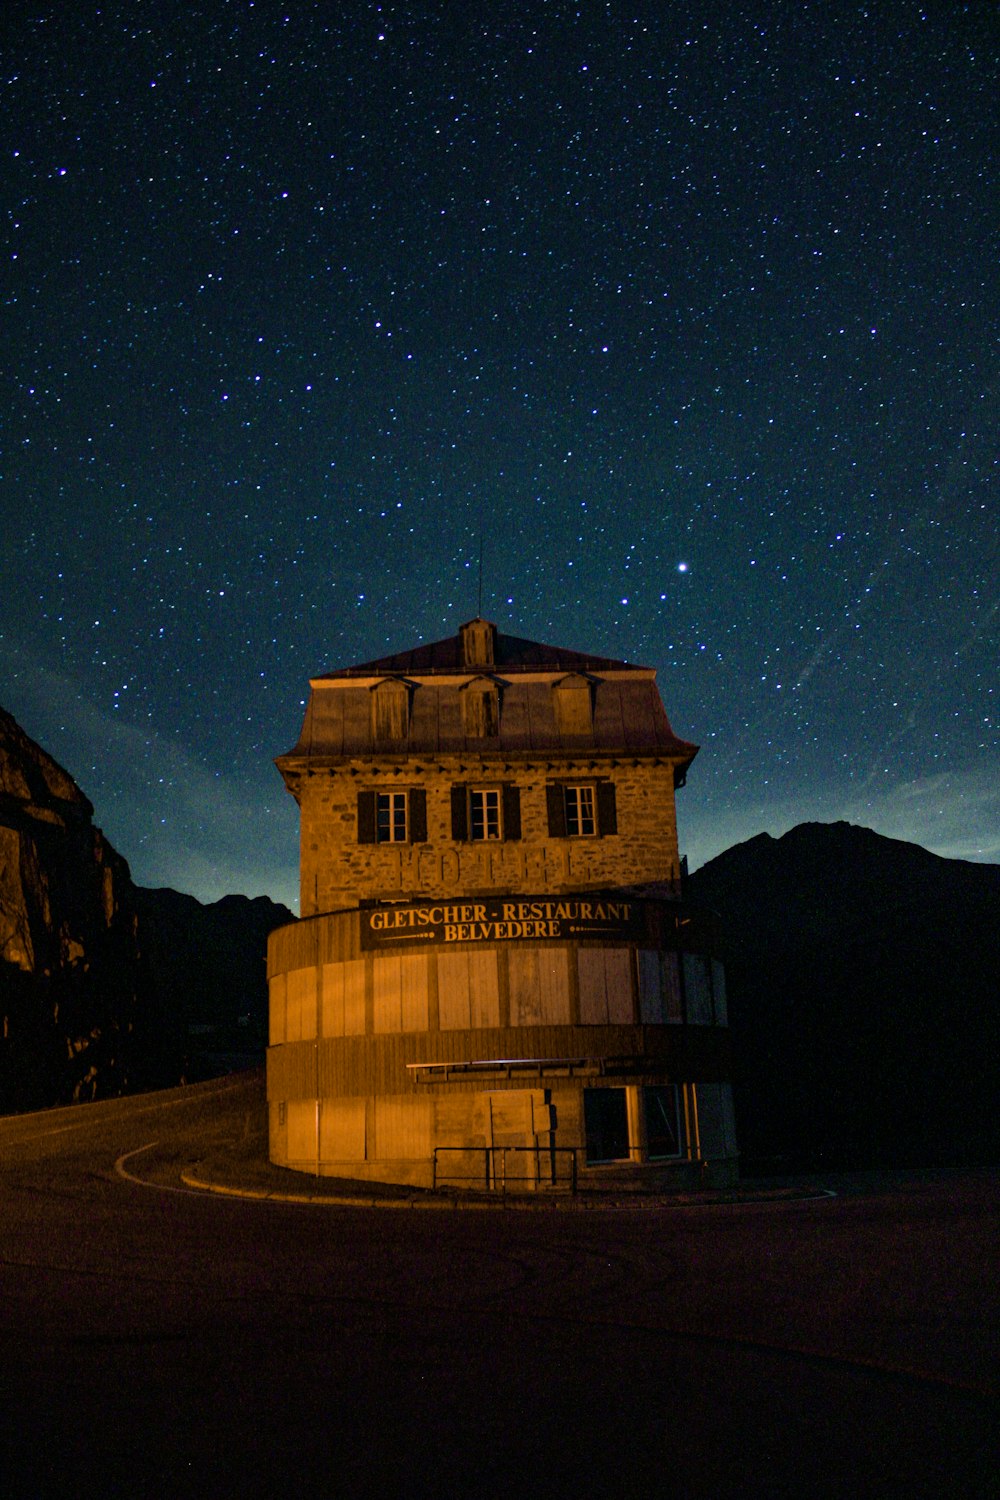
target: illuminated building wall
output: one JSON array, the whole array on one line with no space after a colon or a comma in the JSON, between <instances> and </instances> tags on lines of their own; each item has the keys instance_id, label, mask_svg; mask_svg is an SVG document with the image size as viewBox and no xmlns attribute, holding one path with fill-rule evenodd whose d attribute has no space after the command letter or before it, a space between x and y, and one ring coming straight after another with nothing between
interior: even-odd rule
<instances>
[{"instance_id":1,"label":"illuminated building wall","mask_svg":"<svg viewBox=\"0 0 1000 1500\"><path fill-rule=\"evenodd\" d=\"M476 619L447 640L314 679L300 741L277 765L301 808L301 922L273 933L269 948L270 1026L268 1084L271 1160L308 1172L418 1184L551 1186L666 1173L675 1180L731 1181L736 1171L723 975L710 922L682 902L674 798L697 748L673 736L651 670L505 636Z\"/></svg>"}]
</instances>

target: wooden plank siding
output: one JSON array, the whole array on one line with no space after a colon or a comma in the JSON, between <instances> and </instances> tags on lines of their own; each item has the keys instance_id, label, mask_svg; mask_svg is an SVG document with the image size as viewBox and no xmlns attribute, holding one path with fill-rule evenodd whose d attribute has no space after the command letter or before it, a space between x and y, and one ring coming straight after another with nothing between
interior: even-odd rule
<instances>
[{"instance_id":1,"label":"wooden plank siding","mask_svg":"<svg viewBox=\"0 0 1000 1500\"><path fill-rule=\"evenodd\" d=\"M427 1031L429 1022L428 1007L429 974L431 955L427 953L407 954L374 955L373 1002L373 1028L376 1033L412 1031Z\"/></svg>"},{"instance_id":2,"label":"wooden plank siding","mask_svg":"<svg viewBox=\"0 0 1000 1500\"><path fill-rule=\"evenodd\" d=\"M318 962L318 946L321 924L314 922L298 922L275 929L269 936L267 973L269 978L295 969L313 966Z\"/></svg>"},{"instance_id":3,"label":"wooden plank siding","mask_svg":"<svg viewBox=\"0 0 1000 1500\"><path fill-rule=\"evenodd\" d=\"M322 968L322 1035L332 1037L366 1033L366 962L361 957L340 962L323 963Z\"/></svg>"},{"instance_id":4,"label":"wooden plank siding","mask_svg":"<svg viewBox=\"0 0 1000 1500\"><path fill-rule=\"evenodd\" d=\"M594 702L594 734L595 742L600 745L613 744L626 745L625 727L622 711L621 684L613 682L603 682L598 685Z\"/></svg>"},{"instance_id":5,"label":"wooden plank siding","mask_svg":"<svg viewBox=\"0 0 1000 1500\"><path fill-rule=\"evenodd\" d=\"M345 743L344 724L345 694L322 694L315 697L314 711L309 718L310 749L315 751L321 747L324 754L339 755L343 753Z\"/></svg>"},{"instance_id":6,"label":"wooden plank siding","mask_svg":"<svg viewBox=\"0 0 1000 1500\"><path fill-rule=\"evenodd\" d=\"M498 957L506 958L510 988L510 1022L513 1027L524 1027L539 1024L564 1024L570 1022L569 950L561 946L534 947L518 944L499 951Z\"/></svg>"},{"instance_id":7,"label":"wooden plank siding","mask_svg":"<svg viewBox=\"0 0 1000 1500\"><path fill-rule=\"evenodd\" d=\"M579 1017L582 1024L627 1023L634 1018L632 954L630 950L599 947L581 948L577 955L580 991L579 1000Z\"/></svg>"},{"instance_id":8,"label":"wooden plank siding","mask_svg":"<svg viewBox=\"0 0 1000 1500\"><path fill-rule=\"evenodd\" d=\"M726 1025L723 967L705 954L650 948L647 943L567 941L424 945L417 951L361 952L359 912L350 910L279 928L269 944L270 1008L269 1041L273 1045L315 1038L396 1032L461 1031L483 1027L628 1023Z\"/></svg>"},{"instance_id":9,"label":"wooden plank siding","mask_svg":"<svg viewBox=\"0 0 1000 1500\"><path fill-rule=\"evenodd\" d=\"M497 952L483 952L465 948L455 951L444 950L436 954L439 1008L439 1028L445 1030L464 1030L500 1025L499 965Z\"/></svg>"},{"instance_id":10,"label":"wooden plank siding","mask_svg":"<svg viewBox=\"0 0 1000 1500\"><path fill-rule=\"evenodd\" d=\"M660 706L658 694L650 694L643 683L626 681L619 684L624 742L629 751L639 752L656 743L660 724L656 710Z\"/></svg>"},{"instance_id":11,"label":"wooden plank siding","mask_svg":"<svg viewBox=\"0 0 1000 1500\"><path fill-rule=\"evenodd\" d=\"M456 693L436 693L439 700L437 714L437 737L430 747L435 751L450 751L455 752L465 748L465 736L461 702Z\"/></svg>"},{"instance_id":12,"label":"wooden plank siding","mask_svg":"<svg viewBox=\"0 0 1000 1500\"><path fill-rule=\"evenodd\" d=\"M343 739L344 749L354 753L370 753L373 748L371 700L369 689L363 688L334 695L343 697ZM330 753L324 744L323 753ZM320 699L327 695L319 694Z\"/></svg>"},{"instance_id":13,"label":"wooden plank siding","mask_svg":"<svg viewBox=\"0 0 1000 1500\"><path fill-rule=\"evenodd\" d=\"M546 1058L643 1059L642 1067L612 1071L615 1083L689 1079L725 1082L730 1076L730 1049L728 1031L712 1027L596 1026L540 1027L486 1028L473 1032L403 1033L380 1036L329 1038L270 1047L267 1056L267 1086L269 1100L316 1097L318 1080L320 1097L361 1097L370 1095L449 1094L548 1086L553 1080L514 1070L509 1077L489 1073L464 1074L449 1080L418 1081L406 1064L513 1058Z\"/></svg>"},{"instance_id":14,"label":"wooden plank siding","mask_svg":"<svg viewBox=\"0 0 1000 1500\"><path fill-rule=\"evenodd\" d=\"M502 695L500 707L500 719L504 748L511 750L528 750L531 745L531 737L527 698L522 694L506 692Z\"/></svg>"}]
</instances>

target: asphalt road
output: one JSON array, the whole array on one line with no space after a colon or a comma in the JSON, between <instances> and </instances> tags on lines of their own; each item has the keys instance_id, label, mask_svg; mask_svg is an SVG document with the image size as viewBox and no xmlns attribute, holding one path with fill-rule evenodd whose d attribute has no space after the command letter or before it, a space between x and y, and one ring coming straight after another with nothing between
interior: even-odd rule
<instances>
[{"instance_id":1,"label":"asphalt road","mask_svg":"<svg viewBox=\"0 0 1000 1500\"><path fill-rule=\"evenodd\" d=\"M944 1173L838 1181L836 1198L754 1205L574 1212L457 1212L300 1205L198 1194L180 1186L184 1166L260 1135L260 1082L244 1080L0 1121L0 1496L262 1497L578 1495L735 1496L989 1495L997 1485L998 1178Z\"/></svg>"}]
</instances>

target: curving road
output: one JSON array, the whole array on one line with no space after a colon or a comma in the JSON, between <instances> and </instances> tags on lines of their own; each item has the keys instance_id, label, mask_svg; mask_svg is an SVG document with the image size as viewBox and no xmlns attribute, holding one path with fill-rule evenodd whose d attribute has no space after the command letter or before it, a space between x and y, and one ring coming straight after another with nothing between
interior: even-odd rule
<instances>
[{"instance_id":1,"label":"curving road","mask_svg":"<svg viewBox=\"0 0 1000 1500\"><path fill-rule=\"evenodd\" d=\"M0 1497L59 1496L338 1496L623 1495L983 1495L997 1471L998 1178L936 1174L840 1181L838 1196L809 1202L668 1210L460 1213L315 1206L213 1196L183 1189L180 1172L227 1142L260 1133L261 1081L253 1076L133 1099L0 1120Z\"/></svg>"}]
</instances>

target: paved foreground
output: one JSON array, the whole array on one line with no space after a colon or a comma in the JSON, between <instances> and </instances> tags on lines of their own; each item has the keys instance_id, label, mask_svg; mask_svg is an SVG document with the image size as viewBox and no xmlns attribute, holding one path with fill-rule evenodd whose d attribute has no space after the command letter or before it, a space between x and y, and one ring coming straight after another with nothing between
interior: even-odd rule
<instances>
[{"instance_id":1,"label":"paved foreground","mask_svg":"<svg viewBox=\"0 0 1000 1500\"><path fill-rule=\"evenodd\" d=\"M213 1196L184 1190L181 1176L199 1162L233 1163L233 1182L261 1173L261 1080L251 1077L136 1099L0 1121L0 1494L7 1500L51 1496L446 1496L648 1494L663 1496L987 1495L997 1475L998 1178L940 1174L841 1180L836 1198L754 1204L537 1213L413 1213Z\"/></svg>"}]
</instances>

